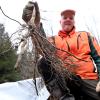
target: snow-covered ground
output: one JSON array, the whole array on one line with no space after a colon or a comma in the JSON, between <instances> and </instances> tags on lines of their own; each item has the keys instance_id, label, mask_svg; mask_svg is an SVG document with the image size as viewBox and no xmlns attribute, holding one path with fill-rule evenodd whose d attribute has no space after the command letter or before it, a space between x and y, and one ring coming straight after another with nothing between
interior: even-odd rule
<instances>
[{"instance_id":1,"label":"snow-covered ground","mask_svg":"<svg viewBox=\"0 0 100 100\"><path fill-rule=\"evenodd\" d=\"M50 95L45 86L44 84L43 86L43 80L42 82L41 78L37 78L36 80L37 86L38 94L37 96L36 87L35 89L34 81L32 79L28 79L15 82L9 82L1 84L0 85L0 100L47 100L47 99Z\"/></svg>"}]
</instances>

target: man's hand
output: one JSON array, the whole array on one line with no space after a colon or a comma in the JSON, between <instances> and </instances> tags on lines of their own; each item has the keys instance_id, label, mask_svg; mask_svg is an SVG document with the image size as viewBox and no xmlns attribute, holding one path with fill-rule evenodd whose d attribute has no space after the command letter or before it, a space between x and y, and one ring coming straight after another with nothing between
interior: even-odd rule
<instances>
[{"instance_id":1,"label":"man's hand","mask_svg":"<svg viewBox=\"0 0 100 100\"><path fill-rule=\"evenodd\" d=\"M100 80L97 84L96 88L96 92L100 92Z\"/></svg>"},{"instance_id":2,"label":"man's hand","mask_svg":"<svg viewBox=\"0 0 100 100\"><path fill-rule=\"evenodd\" d=\"M30 1L29 1L27 5L24 7L22 15L22 19L27 23L29 22L32 16L33 11L34 7L34 3Z\"/></svg>"},{"instance_id":3,"label":"man's hand","mask_svg":"<svg viewBox=\"0 0 100 100\"><path fill-rule=\"evenodd\" d=\"M31 25L34 26L32 25L38 26L40 23L40 13L38 5L38 3L36 2L29 1L27 5L24 7L22 15L22 19L29 25Z\"/></svg>"}]
</instances>

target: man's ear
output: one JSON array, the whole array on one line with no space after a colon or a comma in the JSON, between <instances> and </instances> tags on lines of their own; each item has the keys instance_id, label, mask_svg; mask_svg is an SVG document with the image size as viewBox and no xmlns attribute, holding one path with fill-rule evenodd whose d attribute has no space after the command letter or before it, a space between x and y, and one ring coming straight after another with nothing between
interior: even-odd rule
<instances>
[{"instance_id":1,"label":"man's ear","mask_svg":"<svg viewBox=\"0 0 100 100\"><path fill-rule=\"evenodd\" d=\"M59 22L61 25L61 20Z\"/></svg>"}]
</instances>

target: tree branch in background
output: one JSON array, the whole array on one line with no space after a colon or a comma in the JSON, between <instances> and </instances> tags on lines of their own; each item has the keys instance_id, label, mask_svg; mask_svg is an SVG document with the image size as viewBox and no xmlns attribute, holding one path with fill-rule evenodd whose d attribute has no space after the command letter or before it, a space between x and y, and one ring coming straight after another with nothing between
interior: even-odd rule
<instances>
[{"instance_id":1,"label":"tree branch in background","mask_svg":"<svg viewBox=\"0 0 100 100\"><path fill-rule=\"evenodd\" d=\"M21 25L22 27L22 24L18 21L6 15L1 7L0 8L0 9L5 17L9 18L9 19L14 21Z\"/></svg>"}]
</instances>

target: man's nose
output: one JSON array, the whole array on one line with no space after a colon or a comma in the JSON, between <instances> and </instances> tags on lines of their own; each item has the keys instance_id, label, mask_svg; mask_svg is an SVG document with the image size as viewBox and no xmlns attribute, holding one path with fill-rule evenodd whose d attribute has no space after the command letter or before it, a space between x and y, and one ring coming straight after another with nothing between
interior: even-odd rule
<instances>
[{"instance_id":1,"label":"man's nose","mask_svg":"<svg viewBox=\"0 0 100 100\"><path fill-rule=\"evenodd\" d=\"M71 18L67 17L66 20L71 20Z\"/></svg>"}]
</instances>

